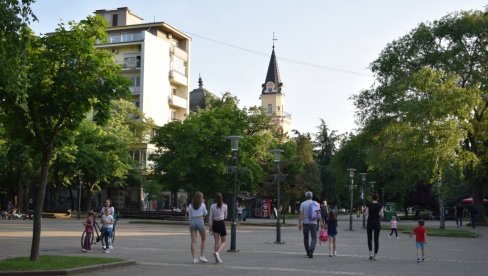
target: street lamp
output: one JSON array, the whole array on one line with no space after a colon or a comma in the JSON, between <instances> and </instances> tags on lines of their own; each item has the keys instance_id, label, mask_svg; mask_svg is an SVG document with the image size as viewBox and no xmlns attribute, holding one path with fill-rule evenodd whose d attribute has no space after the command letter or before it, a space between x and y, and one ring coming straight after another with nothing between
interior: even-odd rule
<instances>
[{"instance_id":1,"label":"street lamp","mask_svg":"<svg viewBox=\"0 0 488 276\"><path fill-rule=\"evenodd\" d=\"M365 185L367 174L368 173L360 173L362 181L361 193L362 205L362 228L364 229L366 228L365 219L365 214L363 209L365 205L365 195L364 193L365 189Z\"/></svg>"},{"instance_id":2,"label":"street lamp","mask_svg":"<svg viewBox=\"0 0 488 276\"><path fill-rule=\"evenodd\" d=\"M81 201L82 185L82 177L83 173L81 171L78 175L79 184L78 201L78 212L77 217L78 221L80 219L81 207Z\"/></svg>"},{"instance_id":3,"label":"street lamp","mask_svg":"<svg viewBox=\"0 0 488 276\"><path fill-rule=\"evenodd\" d=\"M276 227L276 239L275 243L280 244L285 243L281 241L280 216L280 211L281 207L280 202L280 169L281 153L285 151L284 150L278 149L272 149L271 151L273 152L274 156L274 161L276 165L276 169L277 173L276 172L277 178L277 207L276 220L277 218Z\"/></svg>"},{"instance_id":4,"label":"street lamp","mask_svg":"<svg viewBox=\"0 0 488 276\"><path fill-rule=\"evenodd\" d=\"M350 180L349 191L350 189L350 223L349 230L352 231L353 229L352 225L353 221L352 215L353 209L353 192L354 184L353 186L354 181L353 180L354 176L354 172L357 170L353 168L350 168L348 169L351 182Z\"/></svg>"},{"instance_id":5,"label":"street lamp","mask_svg":"<svg viewBox=\"0 0 488 276\"><path fill-rule=\"evenodd\" d=\"M441 175L439 171L437 175L438 187L438 195L440 218L440 229L445 229L445 221L444 206L442 198L442 186Z\"/></svg>"},{"instance_id":6,"label":"street lamp","mask_svg":"<svg viewBox=\"0 0 488 276\"><path fill-rule=\"evenodd\" d=\"M236 245L236 225L237 227L236 218L236 208L237 194L236 196L237 190L236 184L237 178L237 153L239 149L238 146L239 140L243 138L242 136L229 136L225 138L231 141L231 148L233 163L231 167L231 171L233 172L233 197L232 212L231 237L231 243L230 247L229 252L237 252Z\"/></svg>"}]
</instances>

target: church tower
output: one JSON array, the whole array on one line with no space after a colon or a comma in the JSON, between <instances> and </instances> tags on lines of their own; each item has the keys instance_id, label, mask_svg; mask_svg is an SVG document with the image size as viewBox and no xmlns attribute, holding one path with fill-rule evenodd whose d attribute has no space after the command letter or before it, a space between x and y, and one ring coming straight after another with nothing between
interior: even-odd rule
<instances>
[{"instance_id":1,"label":"church tower","mask_svg":"<svg viewBox=\"0 0 488 276\"><path fill-rule=\"evenodd\" d=\"M268 68L265 81L262 85L262 90L260 98L262 107L266 111L268 115L273 117L273 122L279 131L288 137L291 129L291 115L285 112L285 95L282 90L283 86L280 77L273 42L273 47L271 57Z\"/></svg>"}]
</instances>

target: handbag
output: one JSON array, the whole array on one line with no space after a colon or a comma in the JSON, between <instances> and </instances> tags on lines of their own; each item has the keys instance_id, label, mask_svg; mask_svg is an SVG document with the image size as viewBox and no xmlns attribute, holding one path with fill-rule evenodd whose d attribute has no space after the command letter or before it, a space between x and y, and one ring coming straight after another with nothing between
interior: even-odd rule
<instances>
[{"instance_id":1,"label":"handbag","mask_svg":"<svg viewBox=\"0 0 488 276\"><path fill-rule=\"evenodd\" d=\"M326 229L324 228L322 228L319 234L319 239L321 243L323 242L327 242L328 238L328 234Z\"/></svg>"}]
</instances>

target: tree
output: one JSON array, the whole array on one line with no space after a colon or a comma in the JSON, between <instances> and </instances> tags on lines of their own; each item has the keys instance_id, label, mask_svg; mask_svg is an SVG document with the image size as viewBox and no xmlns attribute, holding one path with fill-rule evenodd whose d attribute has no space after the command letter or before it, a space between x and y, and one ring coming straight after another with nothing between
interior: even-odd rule
<instances>
[{"instance_id":1,"label":"tree","mask_svg":"<svg viewBox=\"0 0 488 276\"><path fill-rule=\"evenodd\" d=\"M437 174L446 175L446 171L454 166L459 167L471 187L472 195L480 213L484 215L485 211L482 205L483 194L487 192L488 170L488 122L487 118L488 100L488 35L488 8L484 11L469 11L453 13L431 23L423 23L403 37L389 44L372 64L372 70L376 76L376 85L354 98L360 120L366 128L376 128L374 140L381 153L374 161L376 165L394 160L394 164L400 166L401 172L409 174L407 186L424 181L432 184Z\"/></svg>"},{"instance_id":2,"label":"tree","mask_svg":"<svg viewBox=\"0 0 488 276\"><path fill-rule=\"evenodd\" d=\"M325 199L330 197L331 199L335 198L336 189L334 180L332 176L331 169L331 161L333 156L337 150L337 145L341 139L341 135L338 135L335 130L331 132L323 119L320 119L321 124L318 127L318 131L315 136L314 144L315 150L316 155L315 156L319 169L321 182L323 186L322 189L322 198Z\"/></svg>"},{"instance_id":3,"label":"tree","mask_svg":"<svg viewBox=\"0 0 488 276\"><path fill-rule=\"evenodd\" d=\"M271 127L269 117L265 117L256 109L238 109L237 100L228 93L218 100L212 102L211 109L203 110L191 115L184 122L174 121L158 129L153 141L158 149L157 153L150 157L155 162L154 167L155 180L163 184L162 189L167 189L173 191L184 189L188 191L201 191L208 194L231 191L231 182L227 172L231 159L230 142L225 137L232 135L241 135L245 137L239 142L238 165L240 167L238 181L238 190L255 191L265 176L261 165L268 159L271 154L268 150L272 140L269 131Z\"/></svg>"},{"instance_id":4,"label":"tree","mask_svg":"<svg viewBox=\"0 0 488 276\"><path fill-rule=\"evenodd\" d=\"M70 22L67 29L65 25L60 24L56 31L48 36L40 37L26 36L26 40L31 40L22 58L26 69L20 71L26 74L24 79L25 87L16 87L2 84L0 107L5 115L2 121L5 126L7 134L11 137L16 136L39 152L42 157L40 167L41 175L35 203L35 219L33 225L33 235L30 259L34 261L38 260L41 226L42 211L47 183L50 164L54 150L63 145L64 141L78 128L88 112L93 111L95 121L100 122L106 121L110 108L110 101L128 95L128 80L122 77L119 66L115 63L109 51L94 48L97 41L104 41L106 35L105 31L106 23L103 18L95 17L89 17L77 23ZM4 55L9 53L2 52L2 60ZM17 72L18 69L6 71Z\"/></svg>"}]
</instances>

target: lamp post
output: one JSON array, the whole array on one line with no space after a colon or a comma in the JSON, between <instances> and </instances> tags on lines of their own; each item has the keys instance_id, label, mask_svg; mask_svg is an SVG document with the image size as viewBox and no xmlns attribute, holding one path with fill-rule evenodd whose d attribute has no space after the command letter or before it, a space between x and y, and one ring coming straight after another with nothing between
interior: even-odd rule
<instances>
[{"instance_id":1,"label":"lamp post","mask_svg":"<svg viewBox=\"0 0 488 276\"><path fill-rule=\"evenodd\" d=\"M81 207L81 201L82 185L82 177L83 173L81 171L78 175L79 184L78 199L78 208L77 217L78 221L80 219Z\"/></svg>"},{"instance_id":2,"label":"lamp post","mask_svg":"<svg viewBox=\"0 0 488 276\"><path fill-rule=\"evenodd\" d=\"M440 215L439 213L440 223L440 229L445 229L445 220L444 207L442 197L442 186L441 175L439 171L437 175L438 187L438 193L439 209Z\"/></svg>"},{"instance_id":3,"label":"lamp post","mask_svg":"<svg viewBox=\"0 0 488 276\"><path fill-rule=\"evenodd\" d=\"M285 243L281 241L280 216L280 211L281 207L280 202L280 169L281 153L285 151L278 149L272 149L271 151L273 152L274 156L274 163L276 164L277 186L277 207L276 220L277 218L276 225L276 239L275 243L280 244Z\"/></svg>"},{"instance_id":4,"label":"lamp post","mask_svg":"<svg viewBox=\"0 0 488 276\"><path fill-rule=\"evenodd\" d=\"M376 181L370 181L369 183L371 184L372 190L372 194L376 193L375 192L375 186L374 188Z\"/></svg>"},{"instance_id":5,"label":"lamp post","mask_svg":"<svg viewBox=\"0 0 488 276\"><path fill-rule=\"evenodd\" d=\"M354 172L357 170L353 168L350 168L348 169L351 182L350 180L349 191L350 189L350 223L349 230L352 231L353 229L352 225L353 221L352 215L353 209L353 192L354 184L353 186L354 180L353 181L354 176Z\"/></svg>"},{"instance_id":6,"label":"lamp post","mask_svg":"<svg viewBox=\"0 0 488 276\"><path fill-rule=\"evenodd\" d=\"M233 197L232 212L231 237L231 243L230 247L229 252L237 252L236 245L236 225L237 227L236 218L236 208L237 194L236 196L237 190L236 184L237 178L237 153L239 149L238 146L239 140L243 138L242 136L229 136L225 138L231 141L231 148L233 163L231 167L231 171L233 172Z\"/></svg>"},{"instance_id":7,"label":"lamp post","mask_svg":"<svg viewBox=\"0 0 488 276\"><path fill-rule=\"evenodd\" d=\"M368 173L360 173L362 181L361 193L362 205L362 228L365 229L366 227L365 220L365 216L364 209L363 209L365 205L365 195L364 193L365 189L365 185L367 174Z\"/></svg>"}]
</instances>

